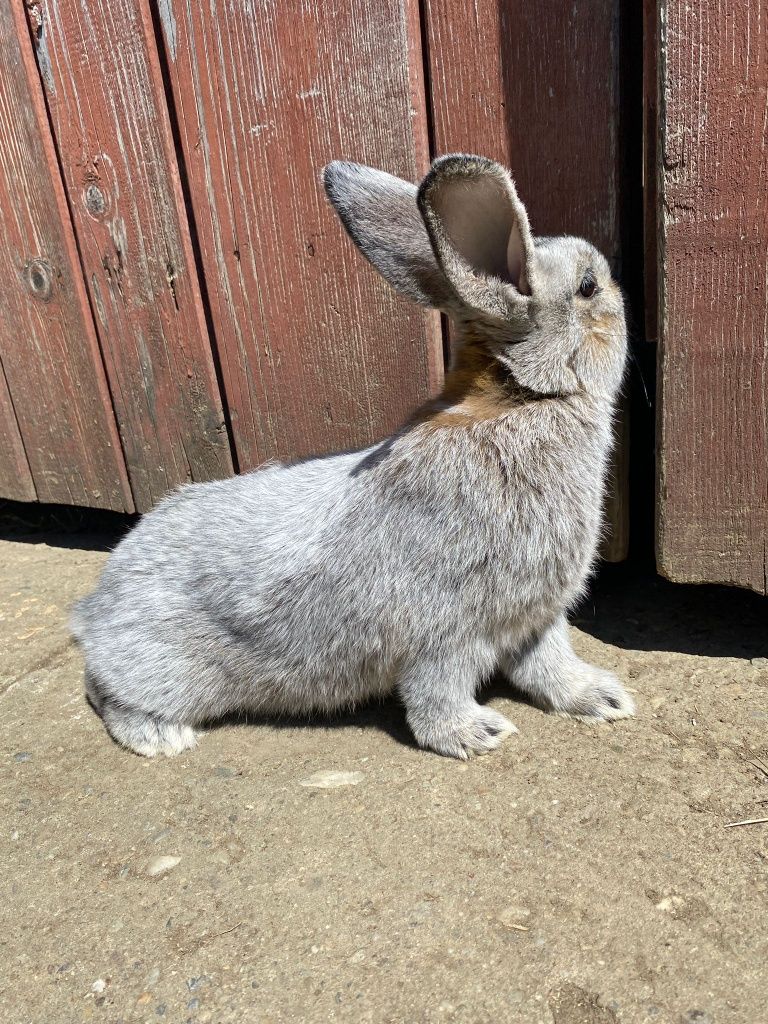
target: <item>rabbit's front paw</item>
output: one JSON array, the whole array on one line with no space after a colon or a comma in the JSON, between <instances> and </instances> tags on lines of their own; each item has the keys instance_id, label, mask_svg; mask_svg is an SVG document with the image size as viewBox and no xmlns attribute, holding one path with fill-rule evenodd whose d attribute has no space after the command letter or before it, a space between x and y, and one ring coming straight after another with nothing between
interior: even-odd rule
<instances>
[{"instance_id":1,"label":"rabbit's front paw","mask_svg":"<svg viewBox=\"0 0 768 1024\"><path fill-rule=\"evenodd\" d=\"M437 719L412 726L416 740L421 747L433 750L443 755L465 760L473 756L485 754L496 748L509 735L519 730L504 716L490 708L475 704L472 708L457 714L455 719Z\"/></svg>"},{"instance_id":2,"label":"rabbit's front paw","mask_svg":"<svg viewBox=\"0 0 768 1024\"><path fill-rule=\"evenodd\" d=\"M607 671L588 665L584 665L584 679L580 681L581 685L570 695L568 702L556 709L560 714L587 722L612 721L632 716L635 712L635 703L615 676Z\"/></svg>"}]
</instances>

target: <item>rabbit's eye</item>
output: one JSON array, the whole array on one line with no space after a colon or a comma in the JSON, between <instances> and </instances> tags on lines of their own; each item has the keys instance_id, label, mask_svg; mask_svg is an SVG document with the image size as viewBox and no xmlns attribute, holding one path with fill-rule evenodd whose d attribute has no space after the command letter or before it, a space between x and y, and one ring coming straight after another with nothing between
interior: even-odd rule
<instances>
[{"instance_id":1,"label":"rabbit's eye","mask_svg":"<svg viewBox=\"0 0 768 1024\"><path fill-rule=\"evenodd\" d=\"M592 272L588 271L582 280L579 288L579 292L583 298L589 298L593 296L597 290L597 282Z\"/></svg>"}]
</instances>

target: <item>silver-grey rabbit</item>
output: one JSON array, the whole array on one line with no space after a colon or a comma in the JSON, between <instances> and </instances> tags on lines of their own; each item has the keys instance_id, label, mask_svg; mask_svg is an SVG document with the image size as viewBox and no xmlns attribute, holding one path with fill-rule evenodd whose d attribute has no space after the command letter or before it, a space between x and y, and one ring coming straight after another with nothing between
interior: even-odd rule
<instances>
[{"instance_id":1,"label":"silver-grey rabbit","mask_svg":"<svg viewBox=\"0 0 768 1024\"><path fill-rule=\"evenodd\" d=\"M496 670L545 709L594 721L632 715L633 703L613 674L580 661L569 642L565 611L582 593L597 547L613 412L625 362L626 334L622 295L604 258L587 242L574 237L532 238L526 212L505 169L490 160L456 154L436 160L419 188L379 171L350 163L332 162L323 173L328 196L361 252L400 293L446 312L457 326L454 357L443 391L389 439L366 450L264 468L226 481L185 486L161 502L115 549L94 592L76 607L72 628L85 651L87 695L115 740L141 755L175 754L195 744L197 727L233 712L296 713L327 712L397 690L418 745L457 758L488 752L515 728L505 717L475 700L479 685Z\"/></svg>"}]
</instances>

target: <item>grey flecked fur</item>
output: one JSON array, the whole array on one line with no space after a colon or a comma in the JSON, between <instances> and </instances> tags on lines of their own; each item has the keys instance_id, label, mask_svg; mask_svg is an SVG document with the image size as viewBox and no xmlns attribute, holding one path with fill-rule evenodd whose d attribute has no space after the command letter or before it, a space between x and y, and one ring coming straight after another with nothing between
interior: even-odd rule
<instances>
[{"instance_id":1,"label":"grey flecked fur","mask_svg":"<svg viewBox=\"0 0 768 1024\"><path fill-rule=\"evenodd\" d=\"M261 469L231 480L183 487L149 513L111 555L96 590L77 606L71 626L85 653L87 693L114 738L139 754L176 753L194 744L198 726L232 712L299 713L333 710L398 690L416 740L422 746L459 759L495 748L515 727L499 713L475 702L476 689L497 667L544 708L592 720L621 718L634 712L632 701L612 674L579 661L568 641L565 611L583 591L599 540L604 479L611 442L613 409L623 372L626 343L622 297L603 258L590 244L575 238L532 239L524 208L506 171L482 157L454 156L437 159L420 189L370 168L336 162L324 170L327 193L362 252L400 292L448 311L458 325L458 341L445 392L391 438L366 450ZM472 366L480 367L497 397L476 396ZM590 269L600 290L583 298L578 287Z\"/></svg>"}]
</instances>

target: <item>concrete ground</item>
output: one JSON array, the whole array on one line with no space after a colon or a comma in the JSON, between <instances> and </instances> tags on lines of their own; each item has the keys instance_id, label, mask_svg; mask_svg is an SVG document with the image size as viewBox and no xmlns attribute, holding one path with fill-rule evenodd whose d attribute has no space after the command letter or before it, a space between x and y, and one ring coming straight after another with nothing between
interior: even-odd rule
<instances>
[{"instance_id":1,"label":"concrete ground","mask_svg":"<svg viewBox=\"0 0 768 1024\"><path fill-rule=\"evenodd\" d=\"M488 698L521 729L497 753L465 765L414 749L395 701L336 722L229 725L210 732L197 749L174 760L144 761L115 747L82 697L82 659L65 632L68 606L95 582L115 534L54 533L56 522L32 523L9 517L0 550L1 751L0 1020L20 1024L96 1021L266 1024L270 1022L610 1024L764 1024L768 1019L768 824L725 827L729 822L768 816L768 604L736 590L676 587L617 568L604 573L578 616L573 638L582 655L618 671L637 696L637 719L595 728L543 714L496 687Z\"/></svg>"}]
</instances>

